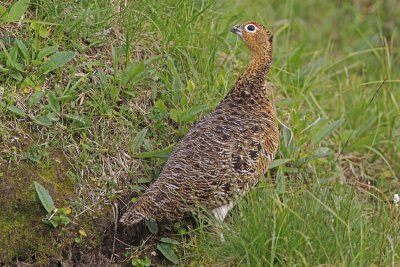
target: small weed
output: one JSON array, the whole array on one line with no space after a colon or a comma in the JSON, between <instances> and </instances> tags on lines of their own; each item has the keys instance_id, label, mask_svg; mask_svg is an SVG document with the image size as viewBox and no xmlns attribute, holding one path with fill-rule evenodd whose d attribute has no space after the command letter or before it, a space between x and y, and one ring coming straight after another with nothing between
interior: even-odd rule
<instances>
[{"instance_id":1,"label":"small weed","mask_svg":"<svg viewBox=\"0 0 400 267\"><path fill-rule=\"evenodd\" d=\"M173 239L163 237L157 245L157 249L161 252L163 256L171 262L175 264L179 264L179 260L174 250L179 243L179 242Z\"/></svg>"},{"instance_id":2,"label":"small weed","mask_svg":"<svg viewBox=\"0 0 400 267\"><path fill-rule=\"evenodd\" d=\"M49 154L46 146L44 145L34 145L31 147L21 155L23 160L27 160L33 163L46 162L50 161L49 160Z\"/></svg>"},{"instance_id":3,"label":"small weed","mask_svg":"<svg viewBox=\"0 0 400 267\"><path fill-rule=\"evenodd\" d=\"M134 258L133 257L131 261L132 265L132 266L139 267L146 267L151 266L151 261L150 259L146 257L145 259Z\"/></svg>"},{"instance_id":4,"label":"small weed","mask_svg":"<svg viewBox=\"0 0 400 267\"><path fill-rule=\"evenodd\" d=\"M158 225L156 221L152 219L147 219L149 220L145 220L145 225L146 225L148 230L153 234L156 234L158 231L159 230Z\"/></svg>"},{"instance_id":5,"label":"small weed","mask_svg":"<svg viewBox=\"0 0 400 267\"><path fill-rule=\"evenodd\" d=\"M64 208L59 208L59 209L54 206L54 202L47 189L40 184L36 182L34 182L34 187L35 185L36 192L41 202L43 207L44 207L48 214L46 216L43 220L43 222L52 226L56 228L61 224L66 225L70 223L70 218L69 220L68 216L71 212L71 208L68 207Z\"/></svg>"},{"instance_id":6,"label":"small weed","mask_svg":"<svg viewBox=\"0 0 400 267\"><path fill-rule=\"evenodd\" d=\"M4 6L0 6L0 21L7 23L18 21L19 21L24 14L28 8L30 3L30 0L18 0L12 5L7 9Z\"/></svg>"},{"instance_id":7,"label":"small weed","mask_svg":"<svg viewBox=\"0 0 400 267\"><path fill-rule=\"evenodd\" d=\"M82 243L82 242L87 236L86 232L82 229L81 229L78 231L79 235L79 236L74 238L75 243L79 244Z\"/></svg>"}]
</instances>

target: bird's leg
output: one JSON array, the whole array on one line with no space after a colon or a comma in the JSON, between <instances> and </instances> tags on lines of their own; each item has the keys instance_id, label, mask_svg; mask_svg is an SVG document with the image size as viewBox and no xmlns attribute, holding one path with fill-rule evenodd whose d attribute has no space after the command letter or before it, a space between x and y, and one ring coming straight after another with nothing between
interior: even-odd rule
<instances>
[{"instance_id":1,"label":"bird's leg","mask_svg":"<svg viewBox=\"0 0 400 267\"><path fill-rule=\"evenodd\" d=\"M234 204L233 202L229 202L228 204L221 206L212 210L212 213L217 220L218 222L222 223L224 220L229 211L233 208Z\"/></svg>"},{"instance_id":2,"label":"bird's leg","mask_svg":"<svg viewBox=\"0 0 400 267\"><path fill-rule=\"evenodd\" d=\"M227 204L214 209L212 212L213 216L215 217L218 222L218 223L216 226L216 232L219 233L221 241L224 242L225 240L225 239L222 232L222 224L229 211L234 207L234 201L233 203L232 201Z\"/></svg>"}]
</instances>

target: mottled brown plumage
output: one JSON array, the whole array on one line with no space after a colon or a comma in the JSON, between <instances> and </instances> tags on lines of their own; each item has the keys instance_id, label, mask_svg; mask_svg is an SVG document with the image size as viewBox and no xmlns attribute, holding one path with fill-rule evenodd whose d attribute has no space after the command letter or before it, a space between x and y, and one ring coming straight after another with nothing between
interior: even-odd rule
<instances>
[{"instance_id":1,"label":"mottled brown plumage","mask_svg":"<svg viewBox=\"0 0 400 267\"><path fill-rule=\"evenodd\" d=\"M237 81L232 90L221 102L213 112L199 121L178 144L163 169L158 179L152 184L138 201L130 206L121 219L122 223L128 225L137 223L144 219L160 219L175 220L181 218L185 212L201 208L211 211L218 220L222 221L228 212L234 205L239 197L243 195L258 182L260 176L265 173L277 150L279 139L272 94L273 88L272 84L265 85L265 78L272 60L272 36L265 27L255 22L250 22L233 27L232 32L236 33L244 40L251 52L251 60L249 65Z\"/></svg>"}]
</instances>

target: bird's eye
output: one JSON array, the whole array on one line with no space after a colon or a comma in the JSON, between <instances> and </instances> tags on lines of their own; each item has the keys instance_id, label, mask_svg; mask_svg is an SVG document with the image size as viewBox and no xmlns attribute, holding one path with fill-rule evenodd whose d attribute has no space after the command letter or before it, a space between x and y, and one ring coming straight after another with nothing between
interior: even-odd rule
<instances>
[{"instance_id":1,"label":"bird's eye","mask_svg":"<svg viewBox=\"0 0 400 267\"><path fill-rule=\"evenodd\" d=\"M251 32L255 32L256 30L256 26L252 24L249 24L245 27L246 31Z\"/></svg>"}]
</instances>

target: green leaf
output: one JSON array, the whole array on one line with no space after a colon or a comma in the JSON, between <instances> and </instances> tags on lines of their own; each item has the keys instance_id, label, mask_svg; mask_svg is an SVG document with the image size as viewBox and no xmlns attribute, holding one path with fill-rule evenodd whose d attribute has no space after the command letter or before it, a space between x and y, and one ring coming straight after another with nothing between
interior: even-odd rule
<instances>
[{"instance_id":1,"label":"green leaf","mask_svg":"<svg viewBox=\"0 0 400 267\"><path fill-rule=\"evenodd\" d=\"M138 184L146 184L151 182L152 180L151 178L145 177L141 177L143 178L139 178L137 181Z\"/></svg>"},{"instance_id":2,"label":"green leaf","mask_svg":"<svg viewBox=\"0 0 400 267\"><path fill-rule=\"evenodd\" d=\"M43 38L48 38L49 34L49 28L43 25L41 25L41 27L39 29L39 36Z\"/></svg>"},{"instance_id":3,"label":"green leaf","mask_svg":"<svg viewBox=\"0 0 400 267\"><path fill-rule=\"evenodd\" d=\"M319 130L311 139L311 143L314 145L319 143L320 142L329 135L341 125L344 121L344 119L340 119L340 120L333 121L332 123L326 125Z\"/></svg>"},{"instance_id":4,"label":"green leaf","mask_svg":"<svg viewBox=\"0 0 400 267\"><path fill-rule=\"evenodd\" d=\"M66 225L70 223L71 221L67 216L63 215L56 215L58 216L54 216L51 220L52 221L57 221L58 224L62 223L62 224Z\"/></svg>"},{"instance_id":5,"label":"green leaf","mask_svg":"<svg viewBox=\"0 0 400 267\"><path fill-rule=\"evenodd\" d=\"M1 39L0 40L0 46L3 50L4 54L7 59L7 61L12 67L17 68L17 63L13 58L11 54L9 53Z\"/></svg>"},{"instance_id":6,"label":"green leaf","mask_svg":"<svg viewBox=\"0 0 400 267\"><path fill-rule=\"evenodd\" d=\"M8 22L17 21L21 18L27 9L30 3L30 0L19 0L11 7L8 13Z\"/></svg>"},{"instance_id":7,"label":"green leaf","mask_svg":"<svg viewBox=\"0 0 400 267\"><path fill-rule=\"evenodd\" d=\"M142 62L130 64L127 68L122 75L122 84L125 85L127 85L130 81L135 82L138 80L138 76L143 73L145 69L145 65L143 61L140 61Z\"/></svg>"},{"instance_id":8,"label":"green leaf","mask_svg":"<svg viewBox=\"0 0 400 267\"><path fill-rule=\"evenodd\" d=\"M184 122L189 122L195 119L195 116L199 113L208 109L209 109L209 106L206 104L202 104L204 105L199 105L188 109L184 111L183 110L183 114L181 117L181 121Z\"/></svg>"},{"instance_id":9,"label":"green leaf","mask_svg":"<svg viewBox=\"0 0 400 267\"><path fill-rule=\"evenodd\" d=\"M14 46L9 49L9 53L11 58L15 61L17 61L19 52L18 46L15 44Z\"/></svg>"},{"instance_id":10,"label":"green leaf","mask_svg":"<svg viewBox=\"0 0 400 267\"><path fill-rule=\"evenodd\" d=\"M68 225L71 221L68 217L64 215L54 215L49 221L48 217L49 217L48 215L47 218L44 219L44 222L53 226L53 228L57 228L60 224ZM58 214L58 210L57 213Z\"/></svg>"},{"instance_id":11,"label":"green leaf","mask_svg":"<svg viewBox=\"0 0 400 267\"><path fill-rule=\"evenodd\" d=\"M148 139L144 139L144 143L143 145L146 151L152 151L153 149L153 147L151 143Z\"/></svg>"},{"instance_id":12,"label":"green leaf","mask_svg":"<svg viewBox=\"0 0 400 267\"><path fill-rule=\"evenodd\" d=\"M58 114L56 113L51 112L47 114L47 118L52 121L54 122L59 121L60 118Z\"/></svg>"},{"instance_id":13,"label":"green leaf","mask_svg":"<svg viewBox=\"0 0 400 267\"><path fill-rule=\"evenodd\" d=\"M164 237L159 240L163 243L166 243L174 245L178 245L180 243L176 240L171 238L165 237Z\"/></svg>"},{"instance_id":14,"label":"green leaf","mask_svg":"<svg viewBox=\"0 0 400 267\"><path fill-rule=\"evenodd\" d=\"M35 117L34 116L33 121L37 124L42 126L46 126L47 127L52 125L53 123L47 116L39 115Z\"/></svg>"},{"instance_id":15,"label":"green leaf","mask_svg":"<svg viewBox=\"0 0 400 267\"><path fill-rule=\"evenodd\" d=\"M17 71L12 70L12 71L9 72L9 75L16 80L21 82L23 79L23 77L21 73Z\"/></svg>"},{"instance_id":16,"label":"green leaf","mask_svg":"<svg viewBox=\"0 0 400 267\"><path fill-rule=\"evenodd\" d=\"M156 245L158 249L164 256L166 258L170 261L175 264L178 264L179 262L177 255L175 253L171 247L171 244L161 243Z\"/></svg>"},{"instance_id":17,"label":"green leaf","mask_svg":"<svg viewBox=\"0 0 400 267\"><path fill-rule=\"evenodd\" d=\"M152 234L156 234L158 231L158 225L156 221L152 219L147 219L146 218L145 223L148 229Z\"/></svg>"},{"instance_id":18,"label":"green leaf","mask_svg":"<svg viewBox=\"0 0 400 267\"><path fill-rule=\"evenodd\" d=\"M23 42L17 38L16 43L23 57L25 63L28 64L29 64L31 59L30 54L27 48Z\"/></svg>"},{"instance_id":19,"label":"green leaf","mask_svg":"<svg viewBox=\"0 0 400 267\"><path fill-rule=\"evenodd\" d=\"M142 260L138 258L132 258L131 262L132 266L144 267L148 267L151 266L151 261L150 259L146 257L144 260Z\"/></svg>"},{"instance_id":20,"label":"green leaf","mask_svg":"<svg viewBox=\"0 0 400 267\"><path fill-rule=\"evenodd\" d=\"M286 163L291 161L291 159L276 159L275 161L274 159L268 167L268 169L271 169L285 164Z\"/></svg>"},{"instance_id":21,"label":"green leaf","mask_svg":"<svg viewBox=\"0 0 400 267\"><path fill-rule=\"evenodd\" d=\"M40 91L41 92L36 92L31 95L28 100L28 106L30 106L30 107L39 103L43 97L44 97L45 93Z\"/></svg>"},{"instance_id":22,"label":"green leaf","mask_svg":"<svg viewBox=\"0 0 400 267\"><path fill-rule=\"evenodd\" d=\"M155 107L159 109L159 111L163 114L167 113L167 108L163 101L160 99L161 100L157 100L154 105Z\"/></svg>"},{"instance_id":23,"label":"green leaf","mask_svg":"<svg viewBox=\"0 0 400 267\"><path fill-rule=\"evenodd\" d=\"M161 56L155 56L155 57L139 62L133 63L128 65L126 69L122 74L122 83L123 85L127 85L129 83L134 83L138 81L143 78L145 73L150 73L149 71L145 72L145 66L150 64L156 61L161 58L163 57Z\"/></svg>"},{"instance_id":24,"label":"green leaf","mask_svg":"<svg viewBox=\"0 0 400 267\"><path fill-rule=\"evenodd\" d=\"M139 153L135 154L134 157L137 158L150 158L154 157L165 158L169 157L169 156L173 149L173 147L172 146L161 150L156 150L147 152Z\"/></svg>"},{"instance_id":25,"label":"green leaf","mask_svg":"<svg viewBox=\"0 0 400 267\"><path fill-rule=\"evenodd\" d=\"M313 152L312 157L315 159L325 157L331 154L331 152L329 148L330 147L320 147L318 148Z\"/></svg>"},{"instance_id":26,"label":"green leaf","mask_svg":"<svg viewBox=\"0 0 400 267\"><path fill-rule=\"evenodd\" d=\"M57 228L59 223L58 220L55 220L53 219L49 221L47 220L43 221L48 224L49 223L54 227L52 228Z\"/></svg>"},{"instance_id":27,"label":"green leaf","mask_svg":"<svg viewBox=\"0 0 400 267\"><path fill-rule=\"evenodd\" d=\"M9 73L10 69L6 68L4 68L4 67L0 65L0 71L3 73Z\"/></svg>"},{"instance_id":28,"label":"green leaf","mask_svg":"<svg viewBox=\"0 0 400 267\"><path fill-rule=\"evenodd\" d=\"M65 216L72 213L72 211L71 207L65 207L64 208L60 208L58 209L58 213L61 215L59 216L63 215Z\"/></svg>"},{"instance_id":29,"label":"green leaf","mask_svg":"<svg viewBox=\"0 0 400 267\"><path fill-rule=\"evenodd\" d=\"M131 90L127 90L122 92L128 96L133 97L137 96L136 95L135 91Z\"/></svg>"},{"instance_id":30,"label":"green leaf","mask_svg":"<svg viewBox=\"0 0 400 267\"><path fill-rule=\"evenodd\" d=\"M70 114L64 114L64 117L72 120L75 121L79 122L83 124L89 124L90 122L88 118L84 115Z\"/></svg>"},{"instance_id":31,"label":"green leaf","mask_svg":"<svg viewBox=\"0 0 400 267\"><path fill-rule=\"evenodd\" d=\"M132 147L134 152L138 152L140 147L143 143L145 138L145 136L147 132L147 128L142 129L139 133L137 133L132 142Z\"/></svg>"},{"instance_id":32,"label":"green leaf","mask_svg":"<svg viewBox=\"0 0 400 267\"><path fill-rule=\"evenodd\" d=\"M194 106L194 107L182 111L176 110L171 110L170 115L171 119L172 119L177 122L191 122L195 120L197 114L205 110L209 109L209 107L207 104L203 104L203 105Z\"/></svg>"},{"instance_id":33,"label":"green leaf","mask_svg":"<svg viewBox=\"0 0 400 267\"><path fill-rule=\"evenodd\" d=\"M4 5L0 5L0 21L8 21L8 16L7 9Z\"/></svg>"},{"instance_id":34,"label":"green leaf","mask_svg":"<svg viewBox=\"0 0 400 267\"><path fill-rule=\"evenodd\" d=\"M143 260L143 265L146 267L152 266L151 265L151 259L150 259L146 257L144 261Z\"/></svg>"},{"instance_id":35,"label":"green leaf","mask_svg":"<svg viewBox=\"0 0 400 267\"><path fill-rule=\"evenodd\" d=\"M36 63L36 65L40 64L40 63L43 59L51 54L55 53L58 49L58 47L56 46L49 46L40 50L40 51L35 59Z\"/></svg>"},{"instance_id":36,"label":"green leaf","mask_svg":"<svg viewBox=\"0 0 400 267\"><path fill-rule=\"evenodd\" d=\"M11 112L21 117L25 117L26 115L26 113L19 108L15 106L8 106L7 109Z\"/></svg>"},{"instance_id":37,"label":"green leaf","mask_svg":"<svg viewBox=\"0 0 400 267\"><path fill-rule=\"evenodd\" d=\"M55 96L54 92L50 91L48 93L48 99L49 105L53 112L58 113L60 112L61 108L56 96Z\"/></svg>"},{"instance_id":38,"label":"green leaf","mask_svg":"<svg viewBox=\"0 0 400 267\"><path fill-rule=\"evenodd\" d=\"M75 56L75 53L71 51L64 51L62 52L58 52L51 56L47 62L43 65L41 66L40 70L42 74L45 74L55 70L62 67L72 60Z\"/></svg>"},{"instance_id":39,"label":"green leaf","mask_svg":"<svg viewBox=\"0 0 400 267\"><path fill-rule=\"evenodd\" d=\"M86 237L87 237L87 233L82 229L81 229L77 232L81 235L79 236Z\"/></svg>"},{"instance_id":40,"label":"green leaf","mask_svg":"<svg viewBox=\"0 0 400 267\"><path fill-rule=\"evenodd\" d=\"M47 189L40 184L38 182L34 181L34 185L36 190L36 192L43 206L49 214L52 213L55 208L53 200L49 193Z\"/></svg>"}]
</instances>

